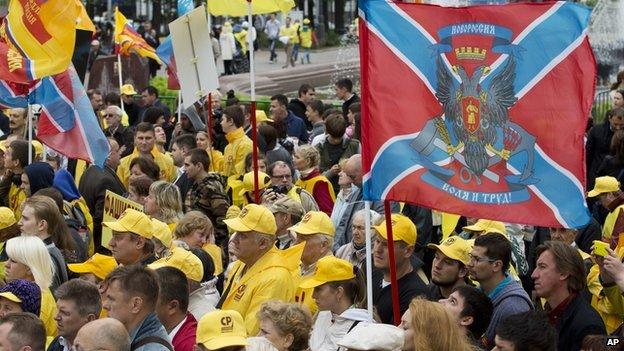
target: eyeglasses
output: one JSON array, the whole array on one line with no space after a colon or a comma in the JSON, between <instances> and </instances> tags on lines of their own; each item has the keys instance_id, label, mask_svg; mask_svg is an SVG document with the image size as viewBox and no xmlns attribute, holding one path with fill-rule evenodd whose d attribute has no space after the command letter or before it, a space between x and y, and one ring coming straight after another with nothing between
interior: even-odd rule
<instances>
[{"instance_id":1,"label":"eyeglasses","mask_svg":"<svg viewBox=\"0 0 624 351\"><path fill-rule=\"evenodd\" d=\"M472 254L469 254L469 258L471 262L481 263L482 262L495 263L493 262L497 261L496 259L492 259L484 257L473 256Z\"/></svg>"}]
</instances>

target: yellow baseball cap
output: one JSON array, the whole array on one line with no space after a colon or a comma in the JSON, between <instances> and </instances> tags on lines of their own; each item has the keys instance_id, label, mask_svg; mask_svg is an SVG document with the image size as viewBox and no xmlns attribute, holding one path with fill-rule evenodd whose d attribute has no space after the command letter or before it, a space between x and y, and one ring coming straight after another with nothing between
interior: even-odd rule
<instances>
[{"instance_id":1,"label":"yellow baseball cap","mask_svg":"<svg viewBox=\"0 0 624 351\"><path fill-rule=\"evenodd\" d=\"M40 156L43 155L44 149L43 144L37 140L32 140L32 146L34 147L35 153L36 156Z\"/></svg>"},{"instance_id":2,"label":"yellow baseball cap","mask_svg":"<svg viewBox=\"0 0 624 351\"><path fill-rule=\"evenodd\" d=\"M134 88L131 84L126 84L122 86L120 90L121 95L136 95L137 93Z\"/></svg>"},{"instance_id":3,"label":"yellow baseball cap","mask_svg":"<svg viewBox=\"0 0 624 351\"><path fill-rule=\"evenodd\" d=\"M304 24L310 24L310 20L308 18L304 18L303 23Z\"/></svg>"},{"instance_id":4,"label":"yellow baseball cap","mask_svg":"<svg viewBox=\"0 0 624 351\"><path fill-rule=\"evenodd\" d=\"M8 146L6 142L6 140L2 140L1 142L0 140L0 150L4 152L6 152L7 146Z\"/></svg>"},{"instance_id":5,"label":"yellow baseball cap","mask_svg":"<svg viewBox=\"0 0 624 351\"><path fill-rule=\"evenodd\" d=\"M506 230L505 226L503 222L485 219L480 219L472 225L463 227L462 229L474 232L486 232L488 233L493 232L501 234L507 236Z\"/></svg>"},{"instance_id":6,"label":"yellow baseball cap","mask_svg":"<svg viewBox=\"0 0 624 351\"><path fill-rule=\"evenodd\" d=\"M472 248L472 245L466 240L458 236L451 236L438 245L430 243L426 246L431 249L436 249L442 252L446 256L454 260L460 261L465 265L469 264L470 259L469 255Z\"/></svg>"},{"instance_id":7,"label":"yellow baseball cap","mask_svg":"<svg viewBox=\"0 0 624 351\"><path fill-rule=\"evenodd\" d=\"M169 226L165 223L157 219L152 218L151 222L153 231L153 237L161 241L164 246L168 248L171 248L173 244L173 238L171 230Z\"/></svg>"},{"instance_id":8,"label":"yellow baseball cap","mask_svg":"<svg viewBox=\"0 0 624 351\"><path fill-rule=\"evenodd\" d=\"M242 188L239 193L240 196L243 196L245 193L254 191L254 171L246 173L243 177ZM271 183L271 179L266 173L259 171L258 176L259 185L258 186L259 190L262 190L268 187Z\"/></svg>"},{"instance_id":9,"label":"yellow baseball cap","mask_svg":"<svg viewBox=\"0 0 624 351\"><path fill-rule=\"evenodd\" d=\"M324 234L333 237L335 233L335 229L333 224L330 218L326 213L319 211L310 211L305 214L300 222L293 226L288 229L291 230L301 235L320 234Z\"/></svg>"},{"instance_id":10,"label":"yellow baseball cap","mask_svg":"<svg viewBox=\"0 0 624 351\"><path fill-rule=\"evenodd\" d=\"M18 296L11 292L7 291L5 292L0 293L0 297L2 297L7 299L13 302L17 303L21 303L22 301Z\"/></svg>"},{"instance_id":11,"label":"yellow baseball cap","mask_svg":"<svg viewBox=\"0 0 624 351\"><path fill-rule=\"evenodd\" d=\"M184 273L188 278L197 282L201 282L204 274L203 266L201 260L190 251L180 247L174 246L170 250L168 255L152 263L148 267L155 270L161 267L173 267L178 269Z\"/></svg>"},{"instance_id":12,"label":"yellow baseball cap","mask_svg":"<svg viewBox=\"0 0 624 351\"><path fill-rule=\"evenodd\" d=\"M237 232L246 232L253 231L265 234L275 235L277 228L275 219L272 213L266 207L255 204L247 204L240 212L237 217L224 220L224 222L228 227Z\"/></svg>"},{"instance_id":13,"label":"yellow baseball cap","mask_svg":"<svg viewBox=\"0 0 624 351\"><path fill-rule=\"evenodd\" d=\"M391 216L393 239L393 241L402 241L410 245L415 245L417 238L417 229L414 223L407 217L403 215L399 214L392 214ZM383 238L387 240L386 220L385 220L379 225L373 227Z\"/></svg>"},{"instance_id":14,"label":"yellow baseball cap","mask_svg":"<svg viewBox=\"0 0 624 351\"><path fill-rule=\"evenodd\" d=\"M345 260L337 258L333 256L325 256L317 261L316 268L313 275L303 280L299 286L301 289L307 289L314 288L329 282L342 281L349 280L355 278L354 267L351 263Z\"/></svg>"},{"instance_id":15,"label":"yellow baseball cap","mask_svg":"<svg viewBox=\"0 0 624 351\"><path fill-rule=\"evenodd\" d=\"M604 176L596 178L594 188L586 194L589 197L595 197L601 194L605 193L614 192L620 190L620 185L617 179L613 177L609 176Z\"/></svg>"},{"instance_id":16,"label":"yellow baseball cap","mask_svg":"<svg viewBox=\"0 0 624 351\"><path fill-rule=\"evenodd\" d=\"M196 343L204 346L209 350L216 350L233 346L244 346L248 345L247 340L247 335L243 319L239 312L232 310L216 310L208 313L201 318L197 325L196 336Z\"/></svg>"},{"instance_id":17,"label":"yellow baseball cap","mask_svg":"<svg viewBox=\"0 0 624 351\"><path fill-rule=\"evenodd\" d=\"M109 273L113 271L118 265L115 259L111 256L104 255L96 253L85 262L81 263L68 264L69 270L75 273L82 274L90 273L95 275L99 279L105 279Z\"/></svg>"},{"instance_id":18,"label":"yellow baseball cap","mask_svg":"<svg viewBox=\"0 0 624 351\"><path fill-rule=\"evenodd\" d=\"M15 224L17 222L16 221L14 213L10 208L6 207L0 207L0 229L3 229Z\"/></svg>"},{"instance_id":19,"label":"yellow baseball cap","mask_svg":"<svg viewBox=\"0 0 624 351\"><path fill-rule=\"evenodd\" d=\"M111 222L103 222L102 224L114 231L121 232L130 232L151 240L153 236L153 227L151 221L147 215L134 209L128 208L122 214L117 221Z\"/></svg>"},{"instance_id":20,"label":"yellow baseball cap","mask_svg":"<svg viewBox=\"0 0 624 351\"><path fill-rule=\"evenodd\" d=\"M274 122L274 120L269 118L264 110L257 109L256 112L256 123L258 124L264 122Z\"/></svg>"}]
</instances>

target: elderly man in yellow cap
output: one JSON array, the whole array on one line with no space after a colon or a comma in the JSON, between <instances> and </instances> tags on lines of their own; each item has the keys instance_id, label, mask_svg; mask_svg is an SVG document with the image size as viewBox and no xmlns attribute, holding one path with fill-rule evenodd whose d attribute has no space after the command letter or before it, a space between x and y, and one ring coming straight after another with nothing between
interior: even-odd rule
<instances>
[{"instance_id":1,"label":"elderly man in yellow cap","mask_svg":"<svg viewBox=\"0 0 624 351\"><path fill-rule=\"evenodd\" d=\"M225 220L225 224L235 232L232 240L238 259L233 265L221 299L217 306L237 311L243 316L248 334L255 335L259 332L259 322L257 315L262 304L268 300L275 299L288 302L294 299L294 284L289 268L285 263L279 250L275 246L275 235L277 228L274 216L268 209L260 205L250 204L243 208L237 217Z\"/></svg>"},{"instance_id":2,"label":"elderly man in yellow cap","mask_svg":"<svg viewBox=\"0 0 624 351\"><path fill-rule=\"evenodd\" d=\"M618 245L619 237L624 230L624 217L622 217L622 210L624 207L624 195L620 188L620 184L616 178L608 176L605 176L596 178L595 185L593 189L587 193L587 197L598 197L600 202L609 212L604 222L602 229L602 235L603 239L611 240L611 248L615 249Z\"/></svg>"},{"instance_id":3,"label":"elderly man in yellow cap","mask_svg":"<svg viewBox=\"0 0 624 351\"><path fill-rule=\"evenodd\" d=\"M153 238L153 226L149 217L142 212L132 209L126 209L116 221L112 222L103 222L103 225L111 229L113 233L112 237L108 244L113 256L120 265L130 265L135 263L139 263L144 266L155 261Z\"/></svg>"},{"instance_id":4,"label":"elderly man in yellow cap","mask_svg":"<svg viewBox=\"0 0 624 351\"><path fill-rule=\"evenodd\" d=\"M426 247L435 250L434 259L432 263L431 276L431 282L428 287L427 298L432 301L436 301L448 298L455 287L467 285L468 279L468 272L466 266L470 260L471 244L466 240L458 236L451 236L438 245L430 243Z\"/></svg>"},{"instance_id":5,"label":"elderly man in yellow cap","mask_svg":"<svg viewBox=\"0 0 624 351\"><path fill-rule=\"evenodd\" d=\"M323 257L332 255L333 237L335 233L335 229L330 218L326 213L319 211L309 211L298 224L290 228L297 236L297 243L305 243L301 257L301 261L300 270L297 275L296 279L297 283L314 274L318 260ZM297 287L295 295L295 301L303 305L307 306L311 314L314 315L318 308L312 296L313 288L307 289Z\"/></svg>"},{"instance_id":6,"label":"elderly man in yellow cap","mask_svg":"<svg viewBox=\"0 0 624 351\"><path fill-rule=\"evenodd\" d=\"M417 230L415 225L408 217L398 214L392 214L391 217L396 273L399 295L400 314L402 315L408 309L410 301L416 296L426 296L427 288L425 283L412 264L411 259L417 239ZM393 324L393 309L391 289L390 267L391 263L388 252L388 235L386 227L386 220L379 225L373 227L377 233L374 237L373 256L374 269L373 274L373 301L382 322L388 324Z\"/></svg>"},{"instance_id":7,"label":"elderly man in yellow cap","mask_svg":"<svg viewBox=\"0 0 624 351\"><path fill-rule=\"evenodd\" d=\"M232 310L218 310L206 314L199 322L197 326L196 337L196 345L199 350L204 351L226 350L229 351L244 351L247 344L247 333L245 328L245 324L240 313Z\"/></svg>"}]
</instances>

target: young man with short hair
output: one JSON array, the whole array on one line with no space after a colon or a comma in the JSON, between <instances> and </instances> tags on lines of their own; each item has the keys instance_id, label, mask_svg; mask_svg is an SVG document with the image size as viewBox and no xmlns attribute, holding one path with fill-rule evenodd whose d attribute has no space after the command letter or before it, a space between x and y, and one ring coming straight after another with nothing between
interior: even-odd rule
<instances>
[{"instance_id":1,"label":"young man with short hair","mask_svg":"<svg viewBox=\"0 0 624 351\"><path fill-rule=\"evenodd\" d=\"M223 174L227 177L234 176L238 177L245 174L244 160L247 155L252 152L253 147L253 143L250 138L246 135L243 128L244 122L244 114L241 108L236 106L229 106L224 109L220 124L223 129L228 143L224 150L223 156L224 156Z\"/></svg>"},{"instance_id":2,"label":"young man with short hair","mask_svg":"<svg viewBox=\"0 0 624 351\"><path fill-rule=\"evenodd\" d=\"M78 279L73 279L62 284L55 292L57 308L57 313L55 319L57 326L57 336L51 343L46 351L63 351L71 349L75 338L80 328L89 322L98 319L102 308L102 303L99 291L97 286L84 280Z\"/></svg>"},{"instance_id":3,"label":"young man with short hair","mask_svg":"<svg viewBox=\"0 0 624 351\"><path fill-rule=\"evenodd\" d=\"M314 87L307 83L301 85L298 90L298 97L291 99L288 105L288 110L292 111L295 115L305 121L306 121L306 106L314 99L316 95ZM307 127L311 127L311 125L308 126L306 122Z\"/></svg>"},{"instance_id":4,"label":"young man with short hair","mask_svg":"<svg viewBox=\"0 0 624 351\"><path fill-rule=\"evenodd\" d=\"M480 340L487 328L491 319L493 308L491 300L480 289L467 285L455 287L448 298L439 300L456 318L458 325L462 330L470 339L473 344L480 345Z\"/></svg>"},{"instance_id":5,"label":"young man with short hair","mask_svg":"<svg viewBox=\"0 0 624 351\"><path fill-rule=\"evenodd\" d=\"M215 228L215 242L218 246L227 247L227 230L223 221L230 203L222 182L221 176L217 173L209 172L210 160L206 151L197 148L190 151L185 158L184 165L187 176L194 182L185 199L185 206L187 210L197 210L202 212L209 217Z\"/></svg>"},{"instance_id":6,"label":"young man with short hair","mask_svg":"<svg viewBox=\"0 0 624 351\"><path fill-rule=\"evenodd\" d=\"M127 189L131 172L130 167L132 160L141 156L145 157L154 161L159 166L160 172L160 179L170 182L174 181L177 171L170 156L159 152L155 145L155 133L153 124L142 122L136 126L134 141L134 151L129 155L121 159L120 164L117 170L117 174L124 185Z\"/></svg>"},{"instance_id":7,"label":"young man with short hair","mask_svg":"<svg viewBox=\"0 0 624 351\"><path fill-rule=\"evenodd\" d=\"M494 308L492 318L485 335L484 343L488 348L493 345L496 328L502 319L507 316L531 310L533 306L530 298L519 282L515 281L508 273L511 260L511 242L500 233L487 233L476 238L474 245L470 254L470 260L467 266L471 278L479 283L482 290L492 300Z\"/></svg>"},{"instance_id":8,"label":"young man with short hair","mask_svg":"<svg viewBox=\"0 0 624 351\"><path fill-rule=\"evenodd\" d=\"M311 126L312 131L310 135L310 140L314 140L314 138L325 133L325 124L322 116L325 110L324 103L320 100L313 99L308 103L306 107L305 116L307 120ZM313 141L311 145L315 145Z\"/></svg>"},{"instance_id":9,"label":"young man with short hair","mask_svg":"<svg viewBox=\"0 0 624 351\"><path fill-rule=\"evenodd\" d=\"M155 270L158 277L159 287L159 295L156 310L159 319L163 324L172 342L173 347L177 351L192 351L195 344L195 338L197 326L197 322L193 315L188 311L189 299L189 289L186 275L179 269L172 267L161 267Z\"/></svg>"},{"instance_id":10,"label":"young man with short hair","mask_svg":"<svg viewBox=\"0 0 624 351\"><path fill-rule=\"evenodd\" d=\"M303 120L288 109L288 98L282 94L278 94L271 97L270 112L276 126L276 129L286 131L286 135L297 139L299 144L303 144L308 143L309 138L305 124ZM284 135L277 135L281 138Z\"/></svg>"},{"instance_id":11,"label":"young man with short hair","mask_svg":"<svg viewBox=\"0 0 624 351\"><path fill-rule=\"evenodd\" d=\"M338 99L343 101L342 108L343 116L346 121L349 108L349 106L356 102L360 102L359 96L353 92L353 82L348 78L342 78L335 83L335 92Z\"/></svg>"},{"instance_id":12,"label":"young man with short hair","mask_svg":"<svg viewBox=\"0 0 624 351\"><path fill-rule=\"evenodd\" d=\"M495 347L491 350L500 351L516 351L529 350L552 351L556 350L557 337L556 332L553 327L549 325L548 320L542 311L527 311L525 312L511 315L503 319L496 328Z\"/></svg>"},{"instance_id":13,"label":"young man with short hair","mask_svg":"<svg viewBox=\"0 0 624 351\"><path fill-rule=\"evenodd\" d=\"M44 326L41 320L33 314L25 312L12 313L0 318L0 349L8 351L45 351L46 334Z\"/></svg>"},{"instance_id":14,"label":"young man with short hair","mask_svg":"<svg viewBox=\"0 0 624 351\"><path fill-rule=\"evenodd\" d=\"M118 320L124 325L131 338L131 349L137 351L172 351L170 340L166 331L156 315L155 310L159 292L158 279L156 275L151 269L137 265L121 266L116 269L107 277L108 285L104 302L104 307L107 311L109 316Z\"/></svg>"},{"instance_id":15,"label":"young man with short hair","mask_svg":"<svg viewBox=\"0 0 624 351\"><path fill-rule=\"evenodd\" d=\"M195 149L197 145L195 137L191 134L183 134L174 138L171 144L171 148L170 153L174 163L177 168L177 175L175 180L173 183L178 186L182 200L185 199L189 189L193 186L193 181L189 179L184 167L184 160L190 150Z\"/></svg>"},{"instance_id":16,"label":"young man with short hair","mask_svg":"<svg viewBox=\"0 0 624 351\"><path fill-rule=\"evenodd\" d=\"M466 266L470 260L470 256L471 246L467 241L458 236L451 236L438 245L431 243L427 245L427 248L435 250L431 271L431 282L428 288L427 299L434 301L448 298L454 288L467 285L467 279L468 273Z\"/></svg>"}]
</instances>

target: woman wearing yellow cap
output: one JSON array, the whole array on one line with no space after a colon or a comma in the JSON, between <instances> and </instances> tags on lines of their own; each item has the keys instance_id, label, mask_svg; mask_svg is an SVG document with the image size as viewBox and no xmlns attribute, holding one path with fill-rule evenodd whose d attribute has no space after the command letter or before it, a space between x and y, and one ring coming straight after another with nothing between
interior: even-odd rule
<instances>
[{"instance_id":1,"label":"woman wearing yellow cap","mask_svg":"<svg viewBox=\"0 0 624 351\"><path fill-rule=\"evenodd\" d=\"M318 260L314 275L306 279L300 284L300 288L305 289L314 288L313 297L317 304L319 312L317 314L310 338L309 343L311 350L340 350L336 343L360 322L372 320L365 309L357 308L364 305L366 297L364 280L361 271L346 261L332 256L327 256Z\"/></svg>"}]
</instances>

